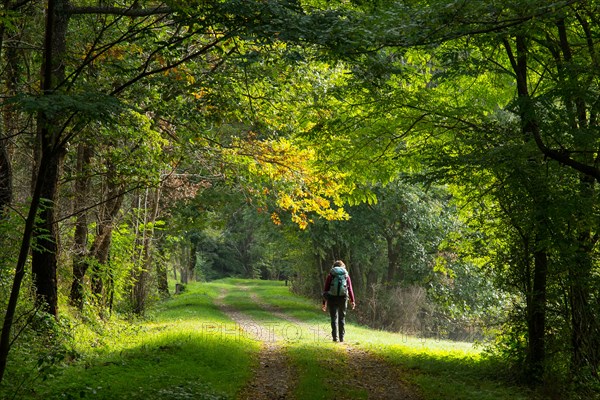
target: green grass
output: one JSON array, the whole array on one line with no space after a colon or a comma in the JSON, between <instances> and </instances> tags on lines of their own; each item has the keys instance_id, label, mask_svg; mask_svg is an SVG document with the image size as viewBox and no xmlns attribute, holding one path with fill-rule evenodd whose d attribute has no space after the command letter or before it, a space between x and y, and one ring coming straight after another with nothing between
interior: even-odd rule
<instances>
[{"instance_id":1,"label":"green grass","mask_svg":"<svg viewBox=\"0 0 600 400\"><path fill-rule=\"evenodd\" d=\"M352 390L336 387L341 374L347 373L344 353L339 345L330 342L328 314L322 313L319 302L295 296L280 282L226 279L208 284L195 283L187 285L185 292L157 305L152 311L149 319L133 325L117 321L78 326L74 331L74 350L79 356L53 372L46 381L25 387L16 398L29 399L215 399L233 399L251 378L261 343L251 336L242 333L237 325L221 312L214 300L223 293L222 301L248 315L258 322L272 327L277 334L287 339L283 346L297 371L297 385L295 396L298 400L343 398L348 399L367 399L369 394L362 390ZM526 389L511 386L494 376L495 362L486 359L471 344L420 338L374 330L348 323L346 339L352 346L364 349L398 366L404 373L404 380L412 384L425 400L444 399L469 400L528 399ZM250 293L255 293L260 300L301 322L297 325L261 309L251 301ZM0 398L11 398L12 391L0 388Z\"/></svg>"},{"instance_id":2,"label":"green grass","mask_svg":"<svg viewBox=\"0 0 600 400\"><path fill-rule=\"evenodd\" d=\"M34 391L29 390L20 398L35 399L77 399L81 398L100 399L220 399L233 398L251 376L253 362L259 349L258 344L239 335L233 328L234 324L214 305L213 300L217 294L217 288L210 285L188 285L186 292L163 303L154 311L151 320L142 322L134 330L116 322L103 328L90 329L82 326L75 330L75 345L80 358L61 370L59 374L37 385Z\"/></svg>"},{"instance_id":3,"label":"green grass","mask_svg":"<svg viewBox=\"0 0 600 400\"><path fill-rule=\"evenodd\" d=\"M425 399L487 400L510 399L527 399L532 396L525 388L511 386L493 375L499 364L482 356L481 351L469 343L423 338L369 329L349 323L347 327L346 340L355 346L363 348L395 365L405 370L407 380L416 386ZM299 389L300 393L308 389L319 392L319 383L309 377L318 375L318 363L309 361L318 355L319 347L326 346L329 331L328 316L320 311L318 302L295 296L280 282L242 281L229 281L233 284L249 286L264 302L280 307L281 311L311 326L313 333L318 330L320 340L315 340L309 336L301 346L291 347L290 353L297 364L306 367L309 375ZM314 346L305 344L312 339ZM319 395L314 398L330 398Z\"/></svg>"},{"instance_id":4,"label":"green grass","mask_svg":"<svg viewBox=\"0 0 600 400\"><path fill-rule=\"evenodd\" d=\"M345 358L347 358L346 354L340 351L339 346L330 343L320 344L313 342L298 342L288 347L288 352L298 372L298 385L294 394L296 399L301 400L332 399L367 399L367 393L363 390L357 390L341 384L346 374Z\"/></svg>"}]
</instances>

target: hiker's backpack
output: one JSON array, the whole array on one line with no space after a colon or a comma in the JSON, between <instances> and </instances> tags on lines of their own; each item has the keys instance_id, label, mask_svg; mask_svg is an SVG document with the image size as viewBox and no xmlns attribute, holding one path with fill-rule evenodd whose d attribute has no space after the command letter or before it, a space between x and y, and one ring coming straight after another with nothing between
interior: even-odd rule
<instances>
[{"instance_id":1,"label":"hiker's backpack","mask_svg":"<svg viewBox=\"0 0 600 400\"><path fill-rule=\"evenodd\" d=\"M344 296L344 297L348 295L347 272L344 268L340 267L333 267L330 272L332 276L329 293L330 296Z\"/></svg>"}]
</instances>

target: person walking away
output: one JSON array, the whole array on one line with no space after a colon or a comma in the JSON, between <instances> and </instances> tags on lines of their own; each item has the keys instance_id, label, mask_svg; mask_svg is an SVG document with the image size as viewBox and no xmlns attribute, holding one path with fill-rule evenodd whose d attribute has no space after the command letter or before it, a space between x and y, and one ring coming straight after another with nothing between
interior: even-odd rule
<instances>
[{"instance_id":1,"label":"person walking away","mask_svg":"<svg viewBox=\"0 0 600 400\"><path fill-rule=\"evenodd\" d=\"M338 341L343 342L345 333L345 319L348 299L353 310L355 309L355 300L350 276L343 261L337 259L334 263L326 279L324 287L322 309L324 311L329 310L331 320L332 336L334 342Z\"/></svg>"}]
</instances>

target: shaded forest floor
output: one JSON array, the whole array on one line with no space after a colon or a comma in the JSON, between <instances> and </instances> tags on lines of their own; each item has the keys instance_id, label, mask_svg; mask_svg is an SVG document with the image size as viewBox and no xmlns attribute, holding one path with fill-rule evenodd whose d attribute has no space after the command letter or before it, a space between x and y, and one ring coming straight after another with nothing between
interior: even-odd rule
<instances>
[{"instance_id":1,"label":"shaded forest floor","mask_svg":"<svg viewBox=\"0 0 600 400\"><path fill-rule=\"evenodd\" d=\"M510 386L496 377L494 363L486 359L469 344L426 339L372 330L352 324L347 326L346 343L332 343L328 317L313 301L293 295L281 282L226 279L212 283L187 285L185 292L158 305L149 319L133 326L118 322L74 328L72 356L55 364L41 376L38 368L13 365L10 384L0 388L0 398L29 399L270 399L403 399L407 400L452 399L529 399L526 389Z\"/></svg>"}]
</instances>

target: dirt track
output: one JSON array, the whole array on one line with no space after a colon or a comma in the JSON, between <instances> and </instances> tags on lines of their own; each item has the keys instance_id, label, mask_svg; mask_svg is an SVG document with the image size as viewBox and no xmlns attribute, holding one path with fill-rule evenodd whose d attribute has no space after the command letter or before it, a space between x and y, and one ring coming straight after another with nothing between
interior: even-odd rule
<instances>
[{"instance_id":1,"label":"dirt track","mask_svg":"<svg viewBox=\"0 0 600 400\"><path fill-rule=\"evenodd\" d=\"M237 400L269 400L294 399L293 394L297 382L296 378L297 374L285 351L285 345L287 338L284 330L261 324L247 315L224 304L223 300L227 293L223 292L217 301L218 306L237 324L239 329L246 330L247 335L261 342L262 347L254 373L254 377L246 387L238 394ZM385 400L417 400L421 398L402 380L402 371L364 350L349 343L339 343L339 350L345 353L346 362L342 367L344 371L338 375L342 377L339 382L327 382L332 385L343 385L347 388L347 392L359 391L367 393L368 399ZM314 332L314 328L282 312L278 308L266 303L262 302L256 294L252 293L248 297L260 309L269 312L276 318L285 320L304 332ZM332 395L331 400L345 400L344 395Z\"/></svg>"}]
</instances>

